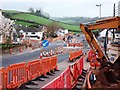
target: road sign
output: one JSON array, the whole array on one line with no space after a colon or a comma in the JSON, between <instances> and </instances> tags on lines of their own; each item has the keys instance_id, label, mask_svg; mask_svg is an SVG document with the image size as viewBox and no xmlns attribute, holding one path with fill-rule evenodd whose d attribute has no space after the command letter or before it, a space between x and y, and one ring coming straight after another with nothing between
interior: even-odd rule
<instances>
[{"instance_id":1,"label":"road sign","mask_svg":"<svg viewBox=\"0 0 120 90\"><path fill-rule=\"evenodd\" d=\"M49 41L47 40L43 40L42 45L43 47L47 47L49 45Z\"/></svg>"}]
</instances>

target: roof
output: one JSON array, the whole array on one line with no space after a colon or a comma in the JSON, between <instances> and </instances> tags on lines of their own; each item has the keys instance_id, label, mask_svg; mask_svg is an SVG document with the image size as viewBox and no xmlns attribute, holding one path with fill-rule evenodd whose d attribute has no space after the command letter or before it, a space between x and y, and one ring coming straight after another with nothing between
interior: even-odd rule
<instances>
[{"instance_id":1,"label":"roof","mask_svg":"<svg viewBox=\"0 0 120 90\"><path fill-rule=\"evenodd\" d=\"M20 30L23 30L25 32L39 32L40 30L34 27L24 27Z\"/></svg>"}]
</instances>

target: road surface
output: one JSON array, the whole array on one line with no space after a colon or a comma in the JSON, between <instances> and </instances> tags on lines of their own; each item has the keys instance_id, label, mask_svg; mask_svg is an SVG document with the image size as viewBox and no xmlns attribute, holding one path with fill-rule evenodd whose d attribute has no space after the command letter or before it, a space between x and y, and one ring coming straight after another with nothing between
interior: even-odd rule
<instances>
[{"instance_id":1,"label":"road surface","mask_svg":"<svg viewBox=\"0 0 120 90\"><path fill-rule=\"evenodd\" d=\"M31 52L23 53L16 55L7 56L1 57L0 63L0 67L7 67L9 65L22 62L27 62L32 60L39 59L40 51L42 49L45 51L48 51L52 49L53 50L58 47L61 46L63 46L65 44L61 41L53 43L52 44L51 42L49 46L45 48L40 48ZM67 56L67 59L69 55L67 54L63 55L65 56L59 55L58 56L58 62L62 62L61 61L66 59Z\"/></svg>"},{"instance_id":2,"label":"road surface","mask_svg":"<svg viewBox=\"0 0 120 90\"><path fill-rule=\"evenodd\" d=\"M59 40L53 43L50 43L48 47L45 48L40 48L36 50L33 50L31 53L31 51L26 53L22 53L15 55L17 54L9 56L4 56L2 57L0 56L1 61L0 59L0 67L7 67L9 65L22 62L27 62L32 60L39 59L40 51L42 49L45 51L48 51L52 49L53 50L58 47L60 46L64 46L65 43L61 40ZM58 55L58 62L60 62L69 58L69 54L67 52L66 54L62 55L64 54L60 55ZM85 41L85 40L84 36L79 37L75 36L73 37L77 39L76 40L81 42L84 41Z\"/></svg>"}]
</instances>

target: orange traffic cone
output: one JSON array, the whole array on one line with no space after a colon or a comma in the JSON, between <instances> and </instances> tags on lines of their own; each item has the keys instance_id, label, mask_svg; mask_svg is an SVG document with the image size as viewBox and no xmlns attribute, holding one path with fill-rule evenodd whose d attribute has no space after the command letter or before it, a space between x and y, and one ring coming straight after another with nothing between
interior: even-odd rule
<instances>
[{"instance_id":1,"label":"orange traffic cone","mask_svg":"<svg viewBox=\"0 0 120 90\"><path fill-rule=\"evenodd\" d=\"M42 59L42 53L40 53L40 59Z\"/></svg>"},{"instance_id":2,"label":"orange traffic cone","mask_svg":"<svg viewBox=\"0 0 120 90\"><path fill-rule=\"evenodd\" d=\"M10 54L12 54L12 48L10 48Z\"/></svg>"},{"instance_id":3,"label":"orange traffic cone","mask_svg":"<svg viewBox=\"0 0 120 90\"><path fill-rule=\"evenodd\" d=\"M22 52L22 47L20 47L19 51Z\"/></svg>"}]
</instances>

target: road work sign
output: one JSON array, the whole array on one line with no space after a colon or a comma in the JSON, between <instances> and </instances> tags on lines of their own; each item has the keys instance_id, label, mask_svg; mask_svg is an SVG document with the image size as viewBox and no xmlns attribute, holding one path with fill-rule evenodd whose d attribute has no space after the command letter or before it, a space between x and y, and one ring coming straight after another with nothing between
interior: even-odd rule
<instances>
[{"instance_id":1,"label":"road work sign","mask_svg":"<svg viewBox=\"0 0 120 90\"><path fill-rule=\"evenodd\" d=\"M47 47L49 45L49 41L47 40L43 40L42 45L43 47Z\"/></svg>"}]
</instances>

